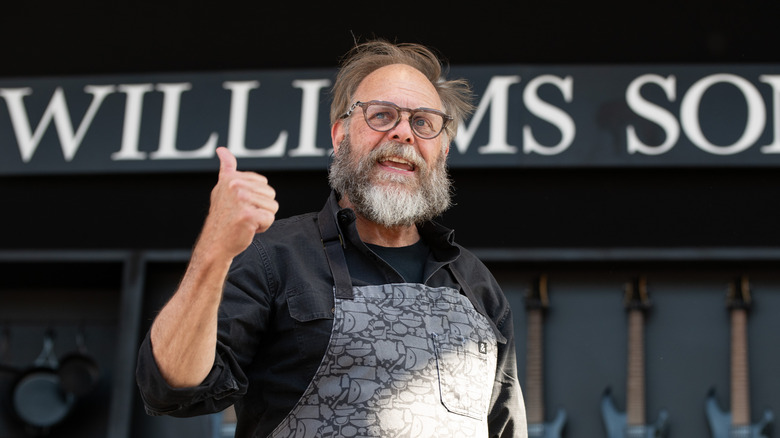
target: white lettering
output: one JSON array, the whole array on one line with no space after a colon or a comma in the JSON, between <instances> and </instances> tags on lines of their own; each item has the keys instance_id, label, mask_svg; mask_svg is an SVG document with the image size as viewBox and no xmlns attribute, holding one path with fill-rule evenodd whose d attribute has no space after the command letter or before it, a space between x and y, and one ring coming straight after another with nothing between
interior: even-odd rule
<instances>
[{"instance_id":1,"label":"white lettering","mask_svg":"<svg viewBox=\"0 0 780 438\"><path fill-rule=\"evenodd\" d=\"M694 145L707 152L719 155L728 155L740 152L748 148L758 140L765 124L766 116L763 101L760 94L752 84L743 78L729 74L716 74L704 78L698 81L688 90L681 103L680 118L684 132ZM702 132L698 115L702 95L713 85L720 82L733 84L741 91L747 102L748 110L747 125L741 138L732 145L724 146L718 146L709 142Z\"/></svg>"},{"instance_id":2,"label":"white lettering","mask_svg":"<svg viewBox=\"0 0 780 438\"><path fill-rule=\"evenodd\" d=\"M77 130L74 132L73 125L62 88L57 87L33 134L23 101L24 96L32 94L32 88L0 89L0 96L5 98L23 162L29 162L37 149L42 137L53 119L56 128L65 160L69 162L73 159L95 115L106 96L115 91L115 86L96 86L86 85L84 91L94 96Z\"/></svg>"},{"instance_id":3,"label":"white lettering","mask_svg":"<svg viewBox=\"0 0 780 438\"><path fill-rule=\"evenodd\" d=\"M330 86L331 82L325 78L321 80L297 80L293 81L293 87L303 89L301 118L300 122L299 143L297 147L289 151L290 157L315 156L324 156L327 150L316 147L316 140L319 100L320 93L323 88Z\"/></svg>"},{"instance_id":4,"label":"white lettering","mask_svg":"<svg viewBox=\"0 0 780 438\"><path fill-rule=\"evenodd\" d=\"M150 158L157 160L164 159L185 159L208 158L214 156L218 139L217 133L213 132L204 145L197 149L193 150L181 151L176 148L176 144L181 96L183 92L191 89L191 83L170 83L168 84L159 84L155 87L157 91L162 91L164 95L162 114L160 137L158 150L150 153Z\"/></svg>"},{"instance_id":5,"label":"white lettering","mask_svg":"<svg viewBox=\"0 0 780 438\"><path fill-rule=\"evenodd\" d=\"M121 147L119 151L111 155L111 160L141 160L146 159L147 153L139 151L139 141L144 94L153 91L153 84L135 84L133 85L118 85L118 91L127 94L125 109Z\"/></svg>"},{"instance_id":6,"label":"white lettering","mask_svg":"<svg viewBox=\"0 0 780 438\"><path fill-rule=\"evenodd\" d=\"M288 135L286 131L282 131L274 144L265 149L257 149L253 150L247 149L245 139L248 109L249 92L253 89L259 88L261 82L257 81L247 81L239 82L230 81L223 83L223 88L231 91L231 101L229 121L228 141L227 148L237 157L279 157L283 156L286 145Z\"/></svg>"},{"instance_id":7,"label":"white lettering","mask_svg":"<svg viewBox=\"0 0 780 438\"><path fill-rule=\"evenodd\" d=\"M648 155L660 155L670 150L679 141L680 127L675 117L667 110L657 105L647 101L641 96L640 91L645 84L652 83L660 86L665 93L667 98L672 102L676 100L676 79L673 75L666 78L652 74L646 74L638 77L631 82L626 92L626 100L629 107L637 114L657 124L663 128L666 137L664 142L657 146L651 146L643 143L636 134L634 126L630 125L626 128L627 138L627 151L632 154L638 152Z\"/></svg>"},{"instance_id":8,"label":"white lettering","mask_svg":"<svg viewBox=\"0 0 780 438\"><path fill-rule=\"evenodd\" d=\"M554 106L540 99L537 92L539 87L544 84L550 84L555 86L561 91L566 102L571 104L573 97L573 80L571 76L562 79L551 75L543 75L531 80L526 87L523 94L523 100L529 112L558 127L561 132L561 139L557 145L549 146L544 146L537 142L533 135L531 127L526 124L523 128L523 149L525 153L535 152L544 155L556 155L566 150L574 140L576 129L575 123L569 114Z\"/></svg>"},{"instance_id":9,"label":"white lettering","mask_svg":"<svg viewBox=\"0 0 780 438\"><path fill-rule=\"evenodd\" d=\"M780 133L780 76L776 75L762 75L758 77L760 81L768 84L772 87L773 93L772 97L773 125L773 139L771 143L762 147L761 150L764 153L780 153L780 136L777 134Z\"/></svg>"},{"instance_id":10,"label":"white lettering","mask_svg":"<svg viewBox=\"0 0 780 438\"><path fill-rule=\"evenodd\" d=\"M478 148L478 152L482 154L491 154L504 153L511 154L516 153L518 147L507 144L508 98L508 90L510 85L520 82L520 76L496 76L491 78L490 82L484 93L475 113L471 119L471 124L459 130L455 140L458 151L462 154L466 153L477 129L489 106L491 107L490 119L489 138L488 144Z\"/></svg>"}]
</instances>

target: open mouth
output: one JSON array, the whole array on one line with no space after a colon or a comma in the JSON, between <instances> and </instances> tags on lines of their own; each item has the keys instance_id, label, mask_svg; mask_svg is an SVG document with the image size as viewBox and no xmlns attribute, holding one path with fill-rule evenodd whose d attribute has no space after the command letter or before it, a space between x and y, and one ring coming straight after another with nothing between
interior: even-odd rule
<instances>
[{"instance_id":1,"label":"open mouth","mask_svg":"<svg viewBox=\"0 0 780 438\"><path fill-rule=\"evenodd\" d=\"M409 161L402 158L396 157L389 157L378 160L378 164L384 167L396 170L408 172L414 172L416 168L415 164Z\"/></svg>"}]
</instances>

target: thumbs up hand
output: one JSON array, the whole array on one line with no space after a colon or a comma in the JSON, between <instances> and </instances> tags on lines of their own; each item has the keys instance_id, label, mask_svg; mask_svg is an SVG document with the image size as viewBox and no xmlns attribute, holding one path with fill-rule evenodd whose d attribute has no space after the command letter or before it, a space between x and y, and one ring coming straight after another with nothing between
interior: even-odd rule
<instances>
[{"instance_id":1,"label":"thumbs up hand","mask_svg":"<svg viewBox=\"0 0 780 438\"><path fill-rule=\"evenodd\" d=\"M267 178L254 172L238 171L236 158L227 148L221 147L216 150L220 161L219 178L211 193L209 212L197 245L206 245L210 251L216 251L212 255L223 255L232 259L250 245L255 234L266 231L274 221L278 206L275 196L275 191L268 183Z\"/></svg>"}]
</instances>

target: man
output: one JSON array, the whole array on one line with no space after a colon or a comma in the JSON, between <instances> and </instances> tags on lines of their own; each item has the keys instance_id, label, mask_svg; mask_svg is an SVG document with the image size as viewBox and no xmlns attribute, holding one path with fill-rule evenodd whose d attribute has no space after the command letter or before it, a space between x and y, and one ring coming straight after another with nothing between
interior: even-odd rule
<instances>
[{"instance_id":1,"label":"man","mask_svg":"<svg viewBox=\"0 0 780 438\"><path fill-rule=\"evenodd\" d=\"M140 349L137 378L148 413L186 416L217 412L235 403L238 437L337 436L527 436L525 412L517 375L512 319L508 303L494 278L474 255L453 242L452 232L431 220L450 206L450 183L445 160L459 121L472 109L467 83L442 80L440 61L426 47L373 41L356 46L342 67L334 85L331 119L334 159L329 173L333 193L321 212L275 221L278 206L273 189L262 175L238 171L236 160L225 147L217 150L220 161L219 179L212 193L210 210L178 290L156 318Z\"/></svg>"}]
</instances>

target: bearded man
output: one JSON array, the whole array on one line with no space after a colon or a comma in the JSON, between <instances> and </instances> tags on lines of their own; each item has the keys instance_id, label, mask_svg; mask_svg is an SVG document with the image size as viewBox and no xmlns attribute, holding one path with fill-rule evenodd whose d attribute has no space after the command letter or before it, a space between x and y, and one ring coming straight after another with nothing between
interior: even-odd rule
<instances>
[{"instance_id":1,"label":"bearded man","mask_svg":"<svg viewBox=\"0 0 780 438\"><path fill-rule=\"evenodd\" d=\"M424 46L373 41L356 46L340 69L333 90L330 127L335 156L328 175L333 192L321 212L274 220L278 205L268 179L256 173L238 171L235 157L225 147L217 150L220 161L219 181L212 192L210 210L179 288L157 316L139 351L137 379L148 414L186 416L217 412L235 403L238 418L236 437L323 437L327 436L422 437L527 437L525 412L518 379L511 310L496 280L473 254L454 242L452 232L432 220L450 207L451 187L445 161L458 124L472 109L470 89L464 80L443 80L441 61Z\"/></svg>"}]
</instances>

